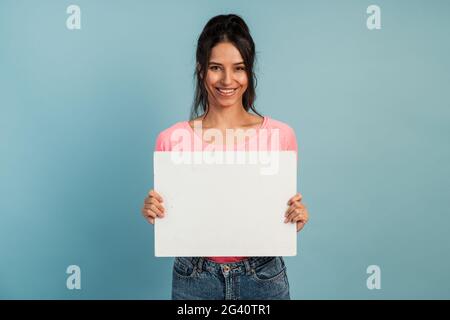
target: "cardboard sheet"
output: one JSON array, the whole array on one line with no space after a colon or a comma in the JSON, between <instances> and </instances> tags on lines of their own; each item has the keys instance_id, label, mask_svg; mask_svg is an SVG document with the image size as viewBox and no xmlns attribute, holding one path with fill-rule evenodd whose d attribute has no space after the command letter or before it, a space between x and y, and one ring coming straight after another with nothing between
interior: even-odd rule
<instances>
[{"instance_id":1,"label":"cardboard sheet","mask_svg":"<svg viewBox=\"0 0 450 320\"><path fill-rule=\"evenodd\" d=\"M208 156L203 152L184 152L182 157L174 152L154 152L154 189L163 197L166 214L165 218L155 220L155 256L161 257L176 256L294 256L297 251L297 236L295 223L284 224L284 214L287 207L287 201L296 194L297 170L296 152L291 151L282 151L262 154L257 152L211 152Z\"/></svg>"}]
</instances>

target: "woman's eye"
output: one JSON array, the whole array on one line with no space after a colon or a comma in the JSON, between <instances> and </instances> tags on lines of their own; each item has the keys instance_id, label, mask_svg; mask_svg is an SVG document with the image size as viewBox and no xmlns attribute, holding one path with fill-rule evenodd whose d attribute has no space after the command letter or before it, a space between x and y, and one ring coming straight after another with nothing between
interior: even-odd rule
<instances>
[{"instance_id":1,"label":"woman's eye","mask_svg":"<svg viewBox=\"0 0 450 320\"><path fill-rule=\"evenodd\" d=\"M245 67L237 67L237 70L240 71L244 71L245 69Z\"/></svg>"},{"instance_id":2,"label":"woman's eye","mask_svg":"<svg viewBox=\"0 0 450 320\"><path fill-rule=\"evenodd\" d=\"M210 69L215 71L216 70L220 69L219 68L218 66L211 66Z\"/></svg>"}]
</instances>

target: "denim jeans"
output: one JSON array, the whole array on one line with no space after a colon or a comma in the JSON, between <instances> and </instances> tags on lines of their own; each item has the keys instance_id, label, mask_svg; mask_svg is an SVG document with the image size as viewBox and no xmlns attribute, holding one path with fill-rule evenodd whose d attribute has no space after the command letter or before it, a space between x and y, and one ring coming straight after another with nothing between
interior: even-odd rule
<instances>
[{"instance_id":1,"label":"denim jeans","mask_svg":"<svg viewBox=\"0 0 450 320\"><path fill-rule=\"evenodd\" d=\"M176 257L173 266L172 295L172 300L290 300L289 285L287 276L285 263L282 257L249 257L242 261L231 263L217 263L202 257Z\"/></svg>"}]
</instances>

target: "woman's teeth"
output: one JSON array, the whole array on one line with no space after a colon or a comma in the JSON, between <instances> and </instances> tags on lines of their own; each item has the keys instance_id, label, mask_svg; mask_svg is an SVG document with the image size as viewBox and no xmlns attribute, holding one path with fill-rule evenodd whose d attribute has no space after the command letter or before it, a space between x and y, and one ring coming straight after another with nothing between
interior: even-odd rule
<instances>
[{"instance_id":1,"label":"woman's teeth","mask_svg":"<svg viewBox=\"0 0 450 320\"><path fill-rule=\"evenodd\" d=\"M216 88L216 89L219 93L220 94L224 96L232 96L235 92L237 89L238 88L232 89L226 89Z\"/></svg>"}]
</instances>

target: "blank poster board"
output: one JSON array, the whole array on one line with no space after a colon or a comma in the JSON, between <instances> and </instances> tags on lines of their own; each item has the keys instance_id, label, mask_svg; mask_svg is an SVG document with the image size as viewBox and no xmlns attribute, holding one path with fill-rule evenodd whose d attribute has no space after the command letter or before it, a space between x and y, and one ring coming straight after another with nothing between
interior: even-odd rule
<instances>
[{"instance_id":1,"label":"blank poster board","mask_svg":"<svg viewBox=\"0 0 450 320\"><path fill-rule=\"evenodd\" d=\"M297 236L295 223L284 223L284 214L288 207L287 202L296 193L297 173L297 154L293 151L272 152L264 157L258 152L217 152L209 152L209 157L205 156L205 152L182 152L184 160L180 160L180 153L172 152L154 152L154 189L163 197L166 214L164 218L155 220L155 256L160 257L187 256L295 256L297 251Z\"/></svg>"}]
</instances>

